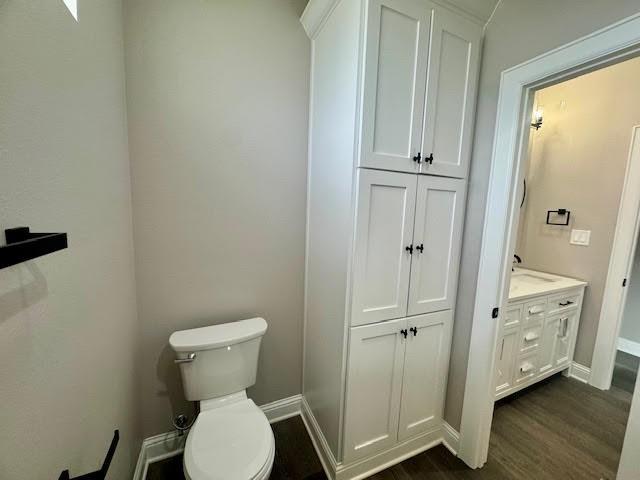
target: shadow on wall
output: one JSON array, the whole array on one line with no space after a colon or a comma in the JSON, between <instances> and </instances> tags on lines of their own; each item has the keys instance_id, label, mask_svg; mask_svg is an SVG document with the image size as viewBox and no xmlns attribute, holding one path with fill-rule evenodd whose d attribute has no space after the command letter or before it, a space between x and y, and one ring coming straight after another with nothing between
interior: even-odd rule
<instances>
[{"instance_id":1,"label":"shadow on wall","mask_svg":"<svg viewBox=\"0 0 640 480\"><path fill-rule=\"evenodd\" d=\"M161 351L156 366L156 373L157 379L165 388L156 392L157 396L168 399L171 407L172 417L171 421L176 415L181 414L187 415L190 420L195 418L195 402L189 402L185 399L179 367L174 362L176 356L169 344L166 344Z\"/></svg>"},{"instance_id":2,"label":"shadow on wall","mask_svg":"<svg viewBox=\"0 0 640 480\"><path fill-rule=\"evenodd\" d=\"M4 322L10 318L34 305L44 298L48 296L48 288L46 278L33 262L28 262L0 271L0 275L3 280L0 284L8 286L0 292L0 304L2 304L2 309L0 309L0 323Z\"/></svg>"}]
</instances>

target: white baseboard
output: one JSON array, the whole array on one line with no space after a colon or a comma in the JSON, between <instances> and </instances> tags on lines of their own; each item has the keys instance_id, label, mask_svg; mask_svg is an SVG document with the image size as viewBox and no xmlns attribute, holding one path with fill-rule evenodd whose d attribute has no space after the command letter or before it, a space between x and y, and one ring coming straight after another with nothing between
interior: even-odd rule
<instances>
[{"instance_id":1,"label":"white baseboard","mask_svg":"<svg viewBox=\"0 0 640 480\"><path fill-rule=\"evenodd\" d=\"M620 337L618 340L618 350L640 358L640 343Z\"/></svg>"},{"instance_id":2,"label":"white baseboard","mask_svg":"<svg viewBox=\"0 0 640 480\"><path fill-rule=\"evenodd\" d=\"M452 454L456 456L459 449L460 437L459 432L452 427L447 421L443 421L442 428L443 444Z\"/></svg>"},{"instance_id":3,"label":"white baseboard","mask_svg":"<svg viewBox=\"0 0 640 480\"><path fill-rule=\"evenodd\" d=\"M569 368L568 375L573 378L584 383L589 383L591 375L591 369L583 365L579 364L573 361Z\"/></svg>"},{"instance_id":4,"label":"white baseboard","mask_svg":"<svg viewBox=\"0 0 640 480\"><path fill-rule=\"evenodd\" d=\"M320 427L319 426L306 400L303 395L301 402L301 417L323 468L328 479L335 480L335 473L337 469L337 462Z\"/></svg>"},{"instance_id":5,"label":"white baseboard","mask_svg":"<svg viewBox=\"0 0 640 480\"><path fill-rule=\"evenodd\" d=\"M133 478L133 480L145 480L149 464L180 454L184 451L184 446L187 435L179 436L178 432L174 431L161 434L145 439L142 444ZM294 396L279 400L260 406L270 423L274 423L300 414L302 395L294 395Z\"/></svg>"}]
</instances>

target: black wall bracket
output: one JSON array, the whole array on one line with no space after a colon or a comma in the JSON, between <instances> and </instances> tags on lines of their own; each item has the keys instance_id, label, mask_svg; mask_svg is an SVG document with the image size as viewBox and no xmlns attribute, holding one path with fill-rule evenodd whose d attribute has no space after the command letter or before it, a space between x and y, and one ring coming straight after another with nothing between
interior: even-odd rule
<instances>
[{"instance_id":1,"label":"black wall bracket","mask_svg":"<svg viewBox=\"0 0 640 480\"><path fill-rule=\"evenodd\" d=\"M115 429L113 438L109 448L102 466L100 470L76 477L71 478L68 470L63 471L57 480L105 480L109 467L114 455L119 439L119 431Z\"/></svg>"},{"instance_id":2,"label":"black wall bracket","mask_svg":"<svg viewBox=\"0 0 640 480\"><path fill-rule=\"evenodd\" d=\"M30 232L29 227L18 227L5 230L6 246L0 247L0 269L4 268L63 249L68 248L67 233L34 233Z\"/></svg>"},{"instance_id":3,"label":"black wall bracket","mask_svg":"<svg viewBox=\"0 0 640 480\"><path fill-rule=\"evenodd\" d=\"M547 211L546 223L547 225L562 226L568 226L569 224L571 212L566 209L562 208L557 210L551 210ZM551 221L551 216L552 214L556 216L565 218L563 222L555 222Z\"/></svg>"}]
</instances>

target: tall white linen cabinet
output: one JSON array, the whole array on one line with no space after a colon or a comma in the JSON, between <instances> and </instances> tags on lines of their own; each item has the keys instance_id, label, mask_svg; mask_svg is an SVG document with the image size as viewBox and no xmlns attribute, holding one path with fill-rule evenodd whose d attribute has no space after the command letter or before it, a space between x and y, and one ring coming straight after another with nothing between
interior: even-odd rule
<instances>
[{"instance_id":1,"label":"tall white linen cabinet","mask_svg":"<svg viewBox=\"0 0 640 480\"><path fill-rule=\"evenodd\" d=\"M303 382L302 414L328 475L335 480L362 478L440 443L443 438L443 415L465 204L466 182L472 137L482 24L442 0L310 0L301 20L312 41Z\"/></svg>"}]
</instances>

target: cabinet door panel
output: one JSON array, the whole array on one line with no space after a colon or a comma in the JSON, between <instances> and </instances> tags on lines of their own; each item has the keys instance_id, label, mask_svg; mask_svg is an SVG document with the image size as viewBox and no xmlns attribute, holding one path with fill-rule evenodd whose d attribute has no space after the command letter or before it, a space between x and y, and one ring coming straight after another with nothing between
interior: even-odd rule
<instances>
[{"instance_id":1,"label":"cabinet door panel","mask_svg":"<svg viewBox=\"0 0 640 480\"><path fill-rule=\"evenodd\" d=\"M400 331L407 328L407 319L400 319L377 324L352 328L350 332L350 342L345 419L344 461L348 462L367 456L391 446L397 442L398 422L402 381L402 373L405 345L405 341Z\"/></svg>"},{"instance_id":2,"label":"cabinet door panel","mask_svg":"<svg viewBox=\"0 0 640 480\"><path fill-rule=\"evenodd\" d=\"M465 182L461 180L424 176L420 176L418 182L414 234L413 239L414 247L424 247L420 250L414 250L411 267L411 276L408 311L410 315L426 313L453 308L457 279L463 223Z\"/></svg>"},{"instance_id":3,"label":"cabinet door panel","mask_svg":"<svg viewBox=\"0 0 640 480\"><path fill-rule=\"evenodd\" d=\"M452 310L408 318L409 334L406 344L400 419L399 436L399 441L431 430L439 426L443 413L443 404L449 359L452 317Z\"/></svg>"},{"instance_id":4,"label":"cabinet door panel","mask_svg":"<svg viewBox=\"0 0 640 480\"><path fill-rule=\"evenodd\" d=\"M477 25L438 7L434 15L432 38L430 49L429 74L425 113L423 145L422 150L425 155L433 154L433 162L422 164L422 172L464 178L467 173L471 147L473 122L478 71L481 28Z\"/></svg>"},{"instance_id":5,"label":"cabinet door panel","mask_svg":"<svg viewBox=\"0 0 640 480\"><path fill-rule=\"evenodd\" d=\"M416 185L417 180L415 175L360 169L354 270L353 275L353 294L352 325L360 325L406 316L408 287L410 270L411 255L404 249L412 243Z\"/></svg>"},{"instance_id":6,"label":"cabinet door panel","mask_svg":"<svg viewBox=\"0 0 640 480\"><path fill-rule=\"evenodd\" d=\"M554 358L554 366L559 367L563 365L568 364L573 356L573 351L575 336L575 331L577 320L577 313L575 312L566 313L560 316L560 320L557 340Z\"/></svg>"},{"instance_id":7,"label":"cabinet door panel","mask_svg":"<svg viewBox=\"0 0 640 480\"><path fill-rule=\"evenodd\" d=\"M556 360L555 361L558 338L561 326L561 318L565 317L553 316L546 319L544 323L543 335L540 344L539 367L539 373L542 374L554 368Z\"/></svg>"},{"instance_id":8,"label":"cabinet door panel","mask_svg":"<svg viewBox=\"0 0 640 480\"><path fill-rule=\"evenodd\" d=\"M369 1L364 85L361 166L418 173L419 164L412 159L419 151L421 140L430 28L432 11L423 0L372 0Z\"/></svg>"},{"instance_id":9,"label":"cabinet door panel","mask_svg":"<svg viewBox=\"0 0 640 480\"><path fill-rule=\"evenodd\" d=\"M520 331L516 328L504 332L498 346L497 352L495 380L496 390L496 395L500 395L513 387L514 378L515 360L518 352L519 336Z\"/></svg>"}]
</instances>

